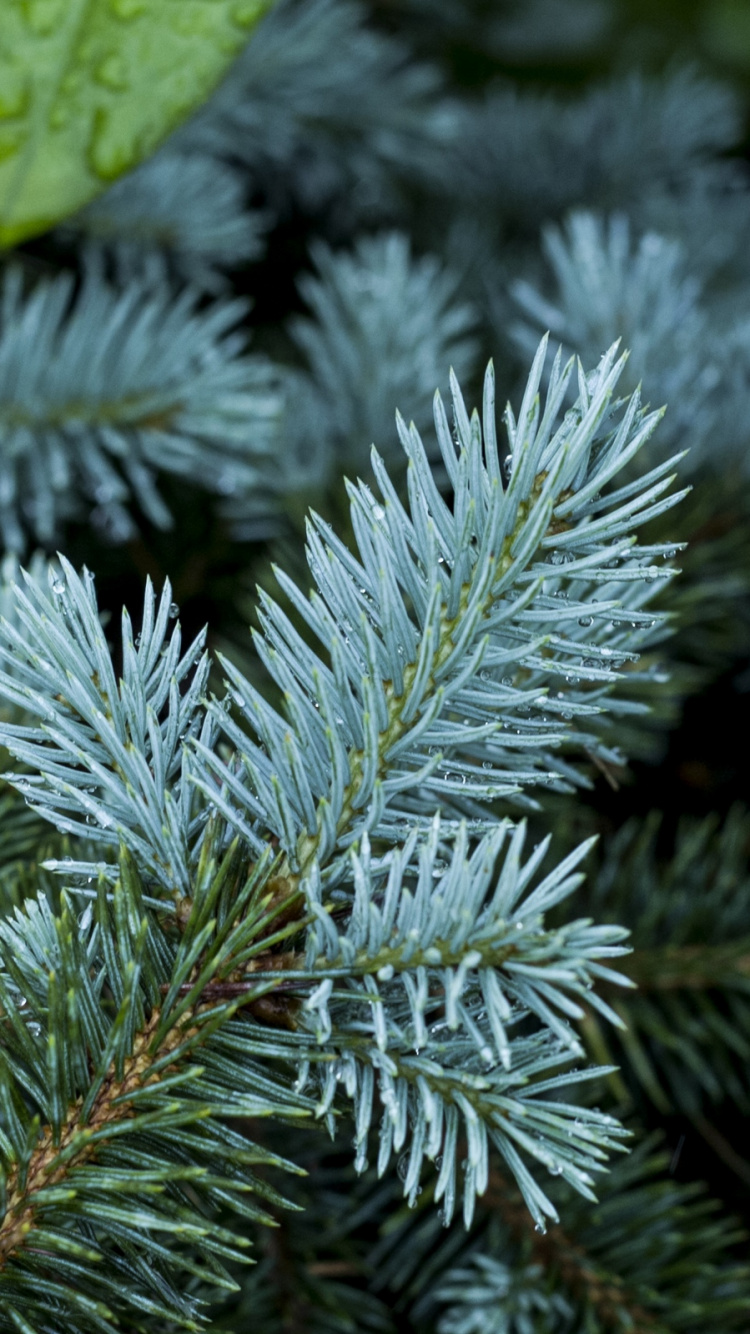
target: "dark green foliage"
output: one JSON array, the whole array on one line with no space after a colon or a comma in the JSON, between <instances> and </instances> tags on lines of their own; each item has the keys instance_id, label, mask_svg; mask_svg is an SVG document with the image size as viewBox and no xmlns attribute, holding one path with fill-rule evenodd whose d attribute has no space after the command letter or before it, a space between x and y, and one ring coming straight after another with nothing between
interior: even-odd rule
<instances>
[{"instance_id":1,"label":"dark green foliage","mask_svg":"<svg viewBox=\"0 0 750 1334\"><path fill-rule=\"evenodd\" d=\"M747 1068L750 1062L750 821L745 811L736 807L718 830L716 818L680 822L673 848L657 852L661 818L657 812L643 822L630 821L604 846L602 864L589 883L588 903L593 914L628 924L634 949L622 969L638 984L637 993L613 1002L628 1026L621 1036L625 1069L640 1082L660 1111L678 1106L690 1116L705 1114L713 1103L731 1098L745 1113L750 1105Z\"/></svg>"},{"instance_id":2,"label":"dark green foliage","mask_svg":"<svg viewBox=\"0 0 750 1334\"><path fill-rule=\"evenodd\" d=\"M494 1169L469 1237L457 1223L446 1231L435 1214L427 1188L411 1213L398 1203L398 1181L377 1183L372 1172L357 1184L331 1153L299 1136L300 1152L310 1178L291 1187L294 1198L306 1207L262 1243L263 1259L238 1294L217 1306L216 1329L234 1332L257 1312L267 1330L308 1329L407 1331L411 1334L507 1334L571 1334L637 1330L641 1334L701 1334L708 1327L720 1334L744 1330L750 1290L750 1269L732 1254L745 1240L736 1220L719 1216L719 1206L699 1187L686 1187L668 1176L670 1157L651 1136L616 1164L601 1189L599 1205L579 1204L558 1184L551 1189L564 1222L542 1235L535 1230L518 1194L504 1175ZM319 1183L315 1203L310 1193L313 1180ZM318 1219L317 1231L311 1227L311 1213Z\"/></svg>"},{"instance_id":3,"label":"dark green foliage","mask_svg":"<svg viewBox=\"0 0 750 1334\"><path fill-rule=\"evenodd\" d=\"M284 1047L271 1034L231 1020L239 1001L197 1004L203 990L199 976L183 996L181 981L191 977L212 936L222 933L238 943L228 913L245 912L239 933L245 948L267 919L267 901L257 900L257 877L244 878L231 853L220 869L211 863L210 844L196 880L191 923L180 939L170 939L143 900L137 871L125 855L111 895L105 880L81 914L64 895L56 917L45 899L31 900L2 923L0 996L5 1022L0 1081L5 1224L2 1242L3 1327L49 1329L49 1317L69 1331L112 1330L125 1315L177 1320L182 1328L196 1328L197 1305L180 1290L183 1274L226 1286L225 1259L237 1258L244 1243L217 1222L217 1207L229 1206L240 1219L265 1218L263 1199L280 1197L253 1174L254 1164L280 1160L231 1128L238 1118L301 1116L311 1105L256 1064L265 1042L271 1041L271 1056Z\"/></svg>"}]
</instances>

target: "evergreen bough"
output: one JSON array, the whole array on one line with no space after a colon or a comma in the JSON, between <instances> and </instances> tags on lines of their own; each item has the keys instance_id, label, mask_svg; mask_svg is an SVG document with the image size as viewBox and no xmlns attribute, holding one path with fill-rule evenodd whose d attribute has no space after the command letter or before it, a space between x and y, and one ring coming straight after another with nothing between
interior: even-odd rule
<instances>
[{"instance_id":1,"label":"evergreen bough","mask_svg":"<svg viewBox=\"0 0 750 1334\"><path fill-rule=\"evenodd\" d=\"M212 490L228 494L278 485L278 472L271 468L282 405L277 374L265 358L245 354L246 335L235 327L247 308L242 301L225 300L200 308L198 291L187 287L177 294L165 278L155 282L135 280L122 290L108 283L93 253L78 292L70 272L25 290L23 269L11 266L4 272L0 310L0 534L7 550L23 551L31 534L36 542L51 543L65 519L82 512L114 541L124 541L136 532L131 500L156 527L170 527L173 520L156 486L157 471L188 479L196 475Z\"/></svg>"},{"instance_id":2,"label":"evergreen bough","mask_svg":"<svg viewBox=\"0 0 750 1334\"><path fill-rule=\"evenodd\" d=\"M454 381L455 442L438 396L435 429L453 493L450 508L435 488L420 435L399 423L408 462L408 509L403 506L377 453L371 462L381 496L362 484L349 489L358 557L312 515L307 556L318 591L306 596L278 572L279 583L323 650L321 655L268 596L255 648L284 695L280 714L227 662L227 697L207 700L202 636L184 651L168 584L158 601L149 587L138 636L123 612L119 676L102 629L91 574L77 575L64 556L45 582L29 574L17 591L16 623L4 622L0 690L24 721L3 723L0 736L23 769L10 780L81 852L47 865L64 876L57 903L32 897L0 924L4 1218L0 1236L5 1329L35 1329L104 1330L144 1312L193 1328L201 1307L180 1288L179 1271L223 1287L247 1240L219 1212L256 1221L278 1194L253 1167L292 1165L236 1129L237 1119L325 1117L333 1135L343 1116L354 1116L357 1171L363 1171L379 1091L378 1171L406 1152L403 1191L414 1204L426 1174L448 1226L460 1191L467 1227L496 1157L515 1182L539 1230L559 1215L538 1174L557 1176L592 1200L595 1177L624 1134L615 1119L570 1096L595 1071L568 1068L584 1052L573 1025L586 1005L617 1021L595 986L620 980L607 961L623 954L622 931L583 920L550 930L545 915L578 885L585 844L540 877L546 843L524 854L524 825L497 819L497 803L546 784L565 791L580 780L577 755L609 756L595 729L654 615L647 610L663 550L637 544L634 527L676 501L664 465L621 487L617 476L649 437L659 417L613 395L625 362L612 349L592 373L579 369L576 405L562 408L575 365L555 359L546 396L539 395L547 342L538 351L519 413L506 412L510 451L504 459L495 432L493 369L486 376L483 417L468 414Z\"/></svg>"}]
</instances>

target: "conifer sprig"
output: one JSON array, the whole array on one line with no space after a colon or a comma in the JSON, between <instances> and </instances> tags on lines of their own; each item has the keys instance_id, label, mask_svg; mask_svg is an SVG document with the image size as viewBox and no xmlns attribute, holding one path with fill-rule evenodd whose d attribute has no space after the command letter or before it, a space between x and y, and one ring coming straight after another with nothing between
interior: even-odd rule
<instances>
[{"instance_id":1,"label":"conifer sprig","mask_svg":"<svg viewBox=\"0 0 750 1334\"><path fill-rule=\"evenodd\" d=\"M402 192L402 179L412 185L415 171L438 175L453 115L440 103L444 80L437 65L415 61L403 42L368 23L366 7L357 0L280 0L264 18L246 49L208 105L180 131L173 142L181 151L206 153L244 163L270 204L286 212L291 199L313 213L332 211L340 219L381 217L391 214Z\"/></svg>"},{"instance_id":2,"label":"conifer sprig","mask_svg":"<svg viewBox=\"0 0 750 1334\"><path fill-rule=\"evenodd\" d=\"M229 283L223 270L260 257L266 220L262 211L247 208L246 185L239 173L228 164L207 153L186 154L167 146L134 171L127 174L60 229L63 235L76 234L87 243L102 247L113 259L119 282L144 281L161 285L166 277L177 275L192 286L218 295Z\"/></svg>"},{"instance_id":3,"label":"conifer sprig","mask_svg":"<svg viewBox=\"0 0 750 1334\"><path fill-rule=\"evenodd\" d=\"M186 740L202 731L204 744L210 740L213 726L200 705L210 667L202 633L185 651L168 580L158 600L148 580L140 632L135 639L128 611L122 613L122 675L118 682L99 616L93 578L87 571L80 579L63 556L60 574L51 568L48 589L28 575L25 590L16 589L16 625L4 622L0 658L9 669L0 674L4 696L27 716L41 718L41 728L13 722L4 724L3 736L17 757L34 772L15 778L15 787L62 831L116 850L124 842L150 880L176 896L188 894L191 881L189 863L196 832L196 793L189 779Z\"/></svg>"},{"instance_id":4,"label":"conifer sprig","mask_svg":"<svg viewBox=\"0 0 750 1334\"><path fill-rule=\"evenodd\" d=\"M548 297L527 281L516 280L510 289L526 320L513 324L512 335L525 356L532 354L541 331L547 329L586 363L618 335L631 352L623 384L630 389L641 383L646 399L653 402L671 405L657 445L669 450L676 441L691 446L686 465L694 468L726 402L727 387L731 379L730 365L741 355L737 340L727 336L727 314L723 314L721 333L712 323L711 312L682 244L652 232L633 238L628 217L620 213L607 218L579 210L568 217L563 227L547 227L542 247L557 288Z\"/></svg>"},{"instance_id":5,"label":"conifer sprig","mask_svg":"<svg viewBox=\"0 0 750 1334\"><path fill-rule=\"evenodd\" d=\"M467 379L477 363L476 310L460 296L458 277L432 255L414 256L405 233L392 232L361 239L352 253L334 252L321 244L312 249L317 273L304 275L299 287L313 318L297 317L289 328L309 367L299 374L295 419L288 426L303 439L323 438L348 467L366 468L373 442L391 465L401 452L396 439L391 450L393 405L408 401L419 430L430 426L434 388L450 365L460 383Z\"/></svg>"},{"instance_id":6,"label":"conifer sprig","mask_svg":"<svg viewBox=\"0 0 750 1334\"><path fill-rule=\"evenodd\" d=\"M83 510L115 541L123 541L136 531L129 507L132 498L150 522L168 528L173 520L155 484L158 471L202 480L211 491L227 494L273 484L269 462L281 409L277 377L265 359L245 354L246 336L235 327L247 308L244 302L224 300L199 311L197 291L186 288L176 295L169 284L134 281L122 293L109 285L93 259L75 296L73 275L64 273L26 293L20 268L11 267L4 273L0 309L0 535L6 549L22 550L31 534L40 544L51 543L63 520Z\"/></svg>"},{"instance_id":7,"label":"conifer sprig","mask_svg":"<svg viewBox=\"0 0 750 1334\"><path fill-rule=\"evenodd\" d=\"M458 385L454 383L455 442L439 395L434 403L437 438L453 492L452 510L437 490L419 434L399 420L399 432L408 460L409 507L405 510L376 450L371 459L383 503L362 483L349 487L357 560L317 515L308 524L308 562L318 590L306 597L281 571L277 579L296 612L325 651L321 657L271 598L261 593L262 634L254 636L257 652L284 694L284 714L276 712L238 670L222 658L238 722L216 701L209 711L236 751L236 763L198 743L202 789L251 844L260 850L270 828L284 850L292 875L303 874L315 862L323 868L365 832L392 840L401 838L415 821L430 820L437 806L484 828L487 804L543 782L565 789L582 778L559 750L585 751L605 762L619 759L594 730L619 669L631 660L658 618L645 609L656 581L671 572L653 561L671 548L635 546L633 527L672 506L670 462L613 491L607 487L650 436L661 414L642 414L637 393L623 405L612 398L625 361L611 350L589 377L578 368L578 401L569 412L561 411L575 365L554 361L544 407L539 397L547 340L536 356L518 419L507 410L510 453L504 465L495 432L493 371L486 375L482 434L478 413L469 418Z\"/></svg>"},{"instance_id":8,"label":"conifer sprig","mask_svg":"<svg viewBox=\"0 0 750 1334\"><path fill-rule=\"evenodd\" d=\"M617 1016L593 991L595 979L624 980L601 961L624 953L621 931L594 927L588 918L551 933L544 929L544 913L569 895L582 878L574 870L590 848L585 843L530 892L526 892L548 847L543 842L523 864L524 825L516 826L499 866L497 861L508 834L507 821L479 842L470 856L466 823L461 824L444 861L439 817L421 845L413 832L403 849L384 862L372 858L367 834L363 836L361 853L349 855L355 897L344 934L324 908L319 875L304 883L313 922L307 938L307 968L328 978L305 1003L319 1045L336 1050L337 1058L325 1068L319 1115L327 1113L339 1082L354 1101L358 1168L365 1168L376 1075L383 1109L377 1170L383 1174L392 1153L409 1146L403 1189L413 1203L419 1191L423 1159L442 1161L434 1199L445 1198L443 1216L450 1223L456 1196L455 1144L460 1133L469 1139L469 1157L463 1183L465 1221L470 1224L476 1195L486 1190L489 1146L495 1146L517 1176L527 1204L540 1227L555 1211L525 1167L518 1150L587 1193L606 1149L616 1148L619 1130L612 1117L561 1101L560 1091L583 1078L563 1068L583 1051L569 1021L583 1016L582 997L617 1024Z\"/></svg>"},{"instance_id":9,"label":"conifer sprig","mask_svg":"<svg viewBox=\"0 0 750 1334\"><path fill-rule=\"evenodd\" d=\"M163 1319L189 1331L201 1328L200 1303L190 1293L190 1276L216 1288L234 1288L224 1262L241 1259L248 1244L236 1228L237 1220L269 1222L263 1201L284 1201L253 1169L263 1163L295 1169L238 1129L237 1120L310 1115L311 1105L272 1070L273 1057L284 1049L283 1033L232 1019L237 1007L253 1000L249 988L241 999L205 1000L202 990L222 959L215 954L228 937L232 947L268 928L267 898L258 894L258 875L242 875L235 856L218 868L208 854L195 880L193 925L177 942L145 905L135 863L124 853L115 886L100 880L94 901L79 915L66 895L56 917L43 896L0 924L0 1105L3 1113L0 1140L0 1330L112 1334L122 1320ZM240 926L225 922L228 903L244 917ZM234 1214L235 1230L221 1223L220 1211ZM187 997L181 992L180 980L191 979Z\"/></svg>"},{"instance_id":10,"label":"conifer sprig","mask_svg":"<svg viewBox=\"0 0 750 1334\"><path fill-rule=\"evenodd\" d=\"M539 1228L557 1212L528 1166L538 1164L591 1198L593 1178L624 1133L614 1118L564 1099L591 1072L570 1070L584 995L607 1018L613 1012L589 990L597 980L618 981L602 959L622 953L621 932L582 921L549 933L544 914L575 887L581 848L531 889L543 848L521 863L522 830L510 835L487 806L541 780L568 786L578 771L555 751L567 746L608 755L592 727L622 666L654 625L647 604L667 547L638 547L631 529L673 504L668 465L611 491L610 484L651 433L659 417L613 395L623 364L613 349L589 376L578 368L578 399L562 411L574 365L555 359L544 405L539 396L546 346L541 344L517 421L508 409L509 459L503 464L495 434L492 372L485 385L484 433L454 384L455 441L439 398L435 413L438 441L453 490L452 507L438 494L418 433L398 424L409 462L409 508L404 508L377 453L372 462L384 504L362 483L349 489L360 562L317 517L310 524L309 562L320 591L307 598L280 573L293 607L330 652L323 660L271 600L264 597L258 652L284 692L284 717L226 663L231 693L224 702L203 700L208 665L200 637L184 653L167 585L158 602L149 586L138 640L123 613L120 680L102 630L92 579L62 559L46 593L31 576L17 596L16 621L4 624L0 692L39 724L5 723L0 737L30 771L12 780L59 829L103 848L106 861L62 864L85 899L96 876L96 932L86 916L77 945L66 900L59 918L34 901L10 923L0 1043L5 1057L6 1155L11 1204L5 1223L14 1256L41 1207L21 1195L32 1158L65 1138L64 1159L137 1130L140 1110L114 1135L111 1109L142 1102L173 1137L188 1086L216 1133L215 1154L226 1153L224 1131L253 1084L257 1105L284 1116L288 1105L328 1117L332 1129L353 1098L358 1170L363 1170L377 1078L383 1111L378 1152L381 1172L395 1150L409 1154L403 1190L414 1201L425 1163L441 1161L434 1189L449 1222L456 1201L459 1136L469 1143L461 1180L466 1223L488 1181L490 1147L505 1159ZM191 1195L178 1234L213 1253L224 1244ZM200 1081L228 1042L239 1058L224 1065L218 1103ZM135 1242L115 1204L101 1213L127 1255ZM34 1043L19 1009L27 993L47 1046ZM95 1208L81 1202L82 1236L98 1238ZM280 1067L296 1078L298 1094L285 1099ZM150 1166L161 1171L173 1152L156 1147ZM311 1077L320 1090L313 1106L301 1094ZM193 1071L193 1042L201 1043L201 1072ZM68 1221L80 1206L57 1201Z\"/></svg>"}]
</instances>

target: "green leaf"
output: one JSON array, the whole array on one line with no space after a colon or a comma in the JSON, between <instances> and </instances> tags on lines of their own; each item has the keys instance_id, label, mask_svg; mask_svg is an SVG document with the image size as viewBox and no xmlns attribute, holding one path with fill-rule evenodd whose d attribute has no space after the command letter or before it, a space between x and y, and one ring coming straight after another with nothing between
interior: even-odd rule
<instances>
[{"instance_id":1,"label":"green leaf","mask_svg":"<svg viewBox=\"0 0 750 1334\"><path fill-rule=\"evenodd\" d=\"M9 245L39 232L83 206L112 181L149 155L172 129L208 96L273 0L7 0L0 8L0 245Z\"/></svg>"}]
</instances>

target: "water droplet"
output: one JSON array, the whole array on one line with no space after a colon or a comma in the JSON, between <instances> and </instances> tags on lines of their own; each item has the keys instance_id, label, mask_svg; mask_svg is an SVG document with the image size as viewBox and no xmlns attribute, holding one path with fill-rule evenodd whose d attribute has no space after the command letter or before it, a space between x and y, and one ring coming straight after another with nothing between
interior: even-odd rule
<instances>
[{"instance_id":1,"label":"water droplet","mask_svg":"<svg viewBox=\"0 0 750 1334\"><path fill-rule=\"evenodd\" d=\"M407 1152L398 1159L397 1166L397 1173L401 1182L405 1181L408 1172L409 1156Z\"/></svg>"},{"instance_id":2,"label":"water droplet","mask_svg":"<svg viewBox=\"0 0 750 1334\"><path fill-rule=\"evenodd\" d=\"M62 23L65 7L64 0L52 0L52 3L41 3L27 3L22 6L24 16L31 30L38 36L45 36L53 31L57 24Z\"/></svg>"},{"instance_id":3,"label":"water droplet","mask_svg":"<svg viewBox=\"0 0 750 1334\"><path fill-rule=\"evenodd\" d=\"M487 760L482 762L482 768L486 770L490 770L494 767L492 761Z\"/></svg>"},{"instance_id":4,"label":"water droplet","mask_svg":"<svg viewBox=\"0 0 750 1334\"><path fill-rule=\"evenodd\" d=\"M372 510L372 514L376 520L381 521L385 518L385 511L383 507L379 505L375 505Z\"/></svg>"},{"instance_id":5,"label":"water droplet","mask_svg":"<svg viewBox=\"0 0 750 1334\"><path fill-rule=\"evenodd\" d=\"M176 602L173 601L170 606L169 611L169 619L175 619L179 614L179 608Z\"/></svg>"},{"instance_id":6,"label":"water droplet","mask_svg":"<svg viewBox=\"0 0 750 1334\"><path fill-rule=\"evenodd\" d=\"M32 1034L32 1036L36 1037L40 1035L42 1030L41 1028L41 1024L35 1021L28 1021L27 1028L28 1032Z\"/></svg>"},{"instance_id":7,"label":"water droplet","mask_svg":"<svg viewBox=\"0 0 750 1334\"><path fill-rule=\"evenodd\" d=\"M580 618L578 623L582 627L589 627L593 622L593 616L584 616Z\"/></svg>"},{"instance_id":8,"label":"water droplet","mask_svg":"<svg viewBox=\"0 0 750 1334\"><path fill-rule=\"evenodd\" d=\"M141 145L129 122L129 117L120 115L105 107L99 107L94 115L92 131L87 152L88 162L94 173L104 181L113 180L134 165L141 157Z\"/></svg>"},{"instance_id":9,"label":"water droplet","mask_svg":"<svg viewBox=\"0 0 750 1334\"><path fill-rule=\"evenodd\" d=\"M30 97L30 82L28 76L19 68L14 69L6 64L3 70L3 82L0 91L0 118L12 118L22 116L28 108Z\"/></svg>"},{"instance_id":10,"label":"water droplet","mask_svg":"<svg viewBox=\"0 0 750 1334\"><path fill-rule=\"evenodd\" d=\"M55 580L52 585L52 590L55 595L58 596L62 595L65 591L65 584L60 580Z\"/></svg>"},{"instance_id":11,"label":"water droplet","mask_svg":"<svg viewBox=\"0 0 750 1334\"><path fill-rule=\"evenodd\" d=\"M48 120L49 127L54 130L63 128L70 122L71 116L70 107L66 104L61 104L52 108L49 115Z\"/></svg>"},{"instance_id":12,"label":"water droplet","mask_svg":"<svg viewBox=\"0 0 750 1334\"><path fill-rule=\"evenodd\" d=\"M102 85L117 91L125 91L129 86L130 78L126 61L119 52L112 51L104 58L97 67L94 74L95 80Z\"/></svg>"},{"instance_id":13,"label":"water droplet","mask_svg":"<svg viewBox=\"0 0 750 1334\"><path fill-rule=\"evenodd\" d=\"M144 12L147 6L147 0L110 0L111 9L115 16L124 21L132 20Z\"/></svg>"}]
</instances>

